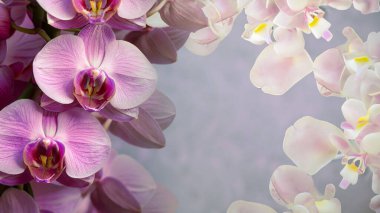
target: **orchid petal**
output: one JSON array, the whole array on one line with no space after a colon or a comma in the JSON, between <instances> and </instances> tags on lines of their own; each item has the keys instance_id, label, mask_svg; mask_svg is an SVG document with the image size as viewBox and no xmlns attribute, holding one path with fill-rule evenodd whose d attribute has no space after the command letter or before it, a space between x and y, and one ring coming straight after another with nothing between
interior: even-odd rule
<instances>
[{"instance_id":1,"label":"orchid petal","mask_svg":"<svg viewBox=\"0 0 380 213\"><path fill-rule=\"evenodd\" d=\"M13 186L23 184L25 184L33 180L33 178L30 173L29 170L25 170L23 173L16 175L12 175L1 172L0 173L0 184L6 185L9 186Z\"/></svg>"},{"instance_id":2,"label":"orchid petal","mask_svg":"<svg viewBox=\"0 0 380 213\"><path fill-rule=\"evenodd\" d=\"M371 133L364 137L360 145L363 150L364 151L370 155L378 155L380 152L380 142L379 144L380 137L380 133Z\"/></svg>"},{"instance_id":3,"label":"orchid petal","mask_svg":"<svg viewBox=\"0 0 380 213\"><path fill-rule=\"evenodd\" d=\"M88 177L82 178L72 178L69 176L68 176L66 172L62 172L62 173L57 180L57 182L69 187L74 187L81 188L86 187L93 183L95 179L95 175L92 175Z\"/></svg>"},{"instance_id":4,"label":"orchid petal","mask_svg":"<svg viewBox=\"0 0 380 213\"><path fill-rule=\"evenodd\" d=\"M84 43L81 38L73 35L62 35L52 40L39 52L35 58L33 65L34 77L39 87L47 96L60 103L65 104L69 104L74 101L73 90L74 90L73 81L76 73L89 67L86 57Z\"/></svg>"},{"instance_id":5,"label":"orchid petal","mask_svg":"<svg viewBox=\"0 0 380 213\"><path fill-rule=\"evenodd\" d=\"M37 1L42 8L50 14L54 14L54 16L62 20L69 20L75 17L76 13L76 12L71 1L72 0L37 0Z\"/></svg>"},{"instance_id":6,"label":"orchid petal","mask_svg":"<svg viewBox=\"0 0 380 213\"><path fill-rule=\"evenodd\" d=\"M363 102L356 99L347 99L343 104L341 108L342 108L342 112L345 119L347 121L354 127L356 127L356 125L358 122L359 118L365 116L367 112L366 106L365 106Z\"/></svg>"},{"instance_id":7,"label":"orchid petal","mask_svg":"<svg viewBox=\"0 0 380 213\"><path fill-rule=\"evenodd\" d=\"M163 130L167 128L172 122L173 121L176 114L176 111L174 103L164 94L160 91L156 90L150 98L145 102L140 107L150 114L158 123Z\"/></svg>"},{"instance_id":8,"label":"orchid petal","mask_svg":"<svg viewBox=\"0 0 380 213\"><path fill-rule=\"evenodd\" d=\"M0 3L0 40L4 40L10 37L11 35L12 30L11 25L11 18L8 10L6 6L6 5L1 2Z\"/></svg>"},{"instance_id":9,"label":"orchid petal","mask_svg":"<svg viewBox=\"0 0 380 213\"><path fill-rule=\"evenodd\" d=\"M276 41L273 46L274 49L278 55L280 55L290 57L295 55L302 54L304 51L305 43L302 32L298 30L294 29L287 29L279 27L274 30L273 36Z\"/></svg>"},{"instance_id":10,"label":"orchid petal","mask_svg":"<svg viewBox=\"0 0 380 213\"><path fill-rule=\"evenodd\" d=\"M62 112L70 109L79 105L78 104L77 102L74 102L70 104L61 104L48 97L47 95L43 94L42 94L40 102L41 102L40 105L41 107L48 111L55 112Z\"/></svg>"},{"instance_id":11,"label":"orchid petal","mask_svg":"<svg viewBox=\"0 0 380 213\"><path fill-rule=\"evenodd\" d=\"M177 201L174 195L169 191L165 188L159 185L158 185L157 189L154 195L151 199L150 202L143 207L143 212L146 213L175 213L178 205Z\"/></svg>"},{"instance_id":12,"label":"orchid petal","mask_svg":"<svg viewBox=\"0 0 380 213\"><path fill-rule=\"evenodd\" d=\"M139 147L146 148L163 148L165 145L165 138L162 132L162 130L159 124L149 113L144 110L140 108L138 118L129 122L115 122L111 123L110 130L113 134L119 137L129 143Z\"/></svg>"},{"instance_id":13,"label":"orchid petal","mask_svg":"<svg viewBox=\"0 0 380 213\"><path fill-rule=\"evenodd\" d=\"M380 33L371 32L368 36L367 42L366 43L369 55L374 58L379 59L380 59Z\"/></svg>"},{"instance_id":14,"label":"orchid petal","mask_svg":"<svg viewBox=\"0 0 380 213\"><path fill-rule=\"evenodd\" d=\"M346 10L350 8L352 4L352 0L326 0L326 1L325 5L326 4L331 7L339 10Z\"/></svg>"},{"instance_id":15,"label":"orchid petal","mask_svg":"<svg viewBox=\"0 0 380 213\"><path fill-rule=\"evenodd\" d=\"M8 212L29 213L38 213L40 212L38 207L31 196L25 192L17 189L12 188L8 188L2 195L0 199L0 212Z\"/></svg>"},{"instance_id":16,"label":"orchid petal","mask_svg":"<svg viewBox=\"0 0 380 213\"><path fill-rule=\"evenodd\" d=\"M377 0L353 0L353 5L355 9L360 11L361 13L366 14L377 12L380 10L379 3L379 1Z\"/></svg>"},{"instance_id":17,"label":"orchid petal","mask_svg":"<svg viewBox=\"0 0 380 213\"><path fill-rule=\"evenodd\" d=\"M376 212L377 213L379 213L380 211L380 195L376 195L371 199L370 204L370 208Z\"/></svg>"},{"instance_id":18,"label":"orchid petal","mask_svg":"<svg viewBox=\"0 0 380 213\"><path fill-rule=\"evenodd\" d=\"M9 174L19 174L25 171L25 165L23 161L23 150L26 144L39 138L44 136L42 124L42 110L34 101L28 100L18 100L4 108L0 113L0 123L2 123L2 128L0 128L0 167L0 171Z\"/></svg>"},{"instance_id":19,"label":"orchid petal","mask_svg":"<svg viewBox=\"0 0 380 213\"><path fill-rule=\"evenodd\" d=\"M313 64L308 53L304 49L301 54L292 56L293 57L287 57L277 54L275 50L273 45L269 45L271 46L266 47L257 58L255 63L251 70L250 77L252 82L256 87L261 88L263 92L274 95L282 95L287 91L295 84L311 72Z\"/></svg>"},{"instance_id":20,"label":"orchid petal","mask_svg":"<svg viewBox=\"0 0 380 213\"><path fill-rule=\"evenodd\" d=\"M309 174L313 175L326 165L333 159L334 159L338 151L330 142L330 136L334 135L341 136L343 135L340 129L329 123L324 121L318 120L314 118L306 116L296 121L293 126L289 127L286 131L283 144L284 152L297 166L305 171Z\"/></svg>"},{"instance_id":21,"label":"orchid petal","mask_svg":"<svg viewBox=\"0 0 380 213\"><path fill-rule=\"evenodd\" d=\"M0 109L4 108L6 106L18 97L13 97L14 82L13 78L14 78L12 70L9 67L5 66L0 66L0 98L1 96L0 105Z\"/></svg>"},{"instance_id":22,"label":"orchid petal","mask_svg":"<svg viewBox=\"0 0 380 213\"><path fill-rule=\"evenodd\" d=\"M60 185L43 183L39 183L33 182L32 185L35 200L38 205L42 211L45 211L57 213L63 213L72 212L81 199L81 189L77 188L68 187Z\"/></svg>"},{"instance_id":23,"label":"orchid petal","mask_svg":"<svg viewBox=\"0 0 380 213\"><path fill-rule=\"evenodd\" d=\"M88 19L86 19L86 17L81 14L77 14L74 18L69 20L65 20L59 19L50 14L47 14L47 20L50 25L56 28L61 29L68 29L81 28L87 24L89 23Z\"/></svg>"},{"instance_id":24,"label":"orchid petal","mask_svg":"<svg viewBox=\"0 0 380 213\"><path fill-rule=\"evenodd\" d=\"M202 10L203 4L198 1L191 0L189 1L168 1L160 11L161 16L162 20L170 26L180 29L194 32L198 30L207 26L208 24L208 20Z\"/></svg>"},{"instance_id":25,"label":"orchid petal","mask_svg":"<svg viewBox=\"0 0 380 213\"><path fill-rule=\"evenodd\" d=\"M84 42L84 46L86 47L86 52L87 58L90 64L94 68L98 68L102 63L105 56L108 44L116 40L115 35L113 31L108 25L104 24L89 24L81 30L78 36L82 38Z\"/></svg>"},{"instance_id":26,"label":"orchid petal","mask_svg":"<svg viewBox=\"0 0 380 213\"><path fill-rule=\"evenodd\" d=\"M274 171L270 180L270 193L275 201L281 205L287 206L287 204L292 204L296 196L300 193L304 192L308 192L314 195L317 193L314 184L312 177L304 172L304 171L294 166L286 165L282 165Z\"/></svg>"},{"instance_id":27,"label":"orchid petal","mask_svg":"<svg viewBox=\"0 0 380 213\"><path fill-rule=\"evenodd\" d=\"M107 24L111 26L114 29L126 30L137 31L143 30L146 26L146 22L145 17L141 17L136 19L125 19L121 17L117 14L114 14L107 22Z\"/></svg>"},{"instance_id":28,"label":"orchid petal","mask_svg":"<svg viewBox=\"0 0 380 213\"><path fill-rule=\"evenodd\" d=\"M99 171L108 158L110 151L110 140L106 132L96 118L92 116L87 112L77 108L76 109L72 109L59 114L57 119L58 127L55 139L62 142L65 147L65 155L66 171L67 175L73 178L84 178L92 175Z\"/></svg>"},{"instance_id":29,"label":"orchid petal","mask_svg":"<svg viewBox=\"0 0 380 213\"><path fill-rule=\"evenodd\" d=\"M229 207L227 211L227 213L252 213L256 212L265 213L277 213L275 210L270 207L263 204L252 202L251 202L240 200L233 202Z\"/></svg>"},{"instance_id":30,"label":"orchid petal","mask_svg":"<svg viewBox=\"0 0 380 213\"><path fill-rule=\"evenodd\" d=\"M105 70L115 82L116 92L110 102L113 107L120 109L128 109L133 108L141 104L149 98L154 91L156 86L157 76L155 69L138 48L126 41L114 41L108 45L102 65L101 64L101 69Z\"/></svg>"},{"instance_id":31,"label":"orchid petal","mask_svg":"<svg viewBox=\"0 0 380 213\"><path fill-rule=\"evenodd\" d=\"M376 169L372 170L372 191L377 194L379 194L380 192L380 171L379 169Z\"/></svg>"},{"instance_id":32,"label":"orchid petal","mask_svg":"<svg viewBox=\"0 0 380 213\"><path fill-rule=\"evenodd\" d=\"M246 6L245 10L245 14L250 17L255 19L261 21L267 20L273 17L277 14L279 10L274 1L269 1L269 3L267 4L268 1L262 1L254 0L256 1L252 1Z\"/></svg>"},{"instance_id":33,"label":"orchid petal","mask_svg":"<svg viewBox=\"0 0 380 213\"><path fill-rule=\"evenodd\" d=\"M138 202L140 206L143 206L149 202L154 195L157 187L155 182L152 176L136 161L130 157L126 155L117 155L111 162L103 171L103 177L107 179L112 179L117 180L120 184L121 189L127 190ZM118 200L117 201L118 197L113 197L112 194L117 192L108 188L104 185L103 189L109 196L114 202L121 206L123 205L123 199Z\"/></svg>"},{"instance_id":34,"label":"orchid petal","mask_svg":"<svg viewBox=\"0 0 380 213\"><path fill-rule=\"evenodd\" d=\"M138 18L145 15L148 11L154 4L157 0L121 0L120 5L117 11L119 16L126 19L133 19Z\"/></svg>"},{"instance_id":35,"label":"orchid petal","mask_svg":"<svg viewBox=\"0 0 380 213\"><path fill-rule=\"evenodd\" d=\"M139 110L138 108L126 109L119 109L115 108L111 105L108 105L100 111L99 112L101 115L108 119L112 119L113 121L124 122L128 122L134 119L138 118Z\"/></svg>"}]
</instances>

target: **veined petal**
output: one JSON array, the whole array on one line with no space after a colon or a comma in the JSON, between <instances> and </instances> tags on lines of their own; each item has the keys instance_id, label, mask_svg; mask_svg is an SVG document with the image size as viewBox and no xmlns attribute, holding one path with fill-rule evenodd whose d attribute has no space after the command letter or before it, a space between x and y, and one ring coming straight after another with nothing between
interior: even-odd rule
<instances>
[{"instance_id":1,"label":"veined petal","mask_svg":"<svg viewBox=\"0 0 380 213\"><path fill-rule=\"evenodd\" d=\"M274 95L281 95L288 91L291 87L311 72L312 72L312 67L313 65L309 55L304 49L301 54L295 55L291 57L287 57L276 53L273 45L269 45L269 46L265 48L257 58L255 63L251 70L250 75L251 82L257 87L262 89L266 93Z\"/></svg>"},{"instance_id":2,"label":"veined petal","mask_svg":"<svg viewBox=\"0 0 380 213\"><path fill-rule=\"evenodd\" d=\"M83 40L79 37L72 35L62 35L50 41L36 56L33 65L33 70L35 79L40 89L48 96L59 103L66 104L72 103L74 99L73 93L74 89L73 82L76 73L89 67L85 53L86 52Z\"/></svg>"},{"instance_id":3,"label":"veined petal","mask_svg":"<svg viewBox=\"0 0 380 213\"><path fill-rule=\"evenodd\" d=\"M0 212L8 212L29 213L40 213L39 209L37 205L31 196L25 192L17 189L12 188L8 188L2 195L0 199Z\"/></svg>"},{"instance_id":4,"label":"veined petal","mask_svg":"<svg viewBox=\"0 0 380 213\"><path fill-rule=\"evenodd\" d=\"M270 186L269 184L270 193L275 201L281 205L287 206L288 204L292 204L295 198L299 193L308 192L313 195L317 194L312 177L297 167L288 165L280 166L274 171L270 180Z\"/></svg>"},{"instance_id":5,"label":"veined petal","mask_svg":"<svg viewBox=\"0 0 380 213\"><path fill-rule=\"evenodd\" d=\"M101 115L108 119L112 119L113 121L124 122L128 122L134 119L138 118L139 110L139 108L125 109L119 109L115 108L111 105L108 105L100 111L99 112Z\"/></svg>"},{"instance_id":6,"label":"veined petal","mask_svg":"<svg viewBox=\"0 0 380 213\"><path fill-rule=\"evenodd\" d=\"M13 97L14 83L14 76L13 72L9 67L0 65L0 98L1 96L0 103L0 110L12 102L13 100L17 99L17 97Z\"/></svg>"},{"instance_id":7,"label":"veined petal","mask_svg":"<svg viewBox=\"0 0 380 213\"><path fill-rule=\"evenodd\" d=\"M30 173L29 170L25 170L23 173L15 175L5 174L7 173L0 172L0 184L6 185L9 186L13 186L23 184L25 184L33 180L33 178Z\"/></svg>"},{"instance_id":8,"label":"veined petal","mask_svg":"<svg viewBox=\"0 0 380 213\"><path fill-rule=\"evenodd\" d=\"M50 14L54 14L54 16L62 20L69 20L75 17L76 13L76 12L71 1L72 0L38 0L36 1L40 4L42 8Z\"/></svg>"},{"instance_id":9,"label":"veined petal","mask_svg":"<svg viewBox=\"0 0 380 213\"><path fill-rule=\"evenodd\" d=\"M103 177L106 179L113 179L121 184L118 184L120 189L120 194L124 190L128 191L138 202L139 206L141 207L147 204L152 198L156 192L157 187L155 182L153 178L148 171L143 168L139 163L130 157L126 155L118 155L104 168L103 173ZM103 189L110 199L114 201L117 205L123 206L124 201L121 196L117 195L117 190L112 190L106 186L103 185ZM103 184L104 180L101 180ZM115 184L111 184L110 187Z\"/></svg>"},{"instance_id":10,"label":"veined petal","mask_svg":"<svg viewBox=\"0 0 380 213\"><path fill-rule=\"evenodd\" d=\"M43 183L39 183L33 182L32 185L35 200L39 207L40 207L41 211L45 211L57 213L62 213L73 212L73 211L82 198L81 195L81 189L77 188L68 187L51 183L52 184Z\"/></svg>"},{"instance_id":11,"label":"veined petal","mask_svg":"<svg viewBox=\"0 0 380 213\"><path fill-rule=\"evenodd\" d=\"M8 10L6 6L6 5L1 2L0 3L0 40L4 40L10 37L12 32L11 23L11 18Z\"/></svg>"},{"instance_id":12,"label":"veined petal","mask_svg":"<svg viewBox=\"0 0 380 213\"><path fill-rule=\"evenodd\" d=\"M115 82L116 92L110 102L115 108L122 109L128 109L133 108L141 104L149 98L153 93L156 87L157 75L155 70L152 65L138 48L126 41L113 41L108 45L103 62L100 69L105 70Z\"/></svg>"},{"instance_id":13,"label":"veined petal","mask_svg":"<svg viewBox=\"0 0 380 213\"><path fill-rule=\"evenodd\" d=\"M42 110L33 100L18 100L4 108L0 113L0 123L2 123L2 127L0 129L0 171L9 174L21 174L25 169L25 165L23 161L23 150L26 144L39 138L44 136L42 124Z\"/></svg>"},{"instance_id":14,"label":"veined petal","mask_svg":"<svg viewBox=\"0 0 380 213\"><path fill-rule=\"evenodd\" d=\"M120 17L127 19L133 19L138 18L145 15L151 7L155 4L156 0L121 0L121 2L117 12Z\"/></svg>"},{"instance_id":15,"label":"veined petal","mask_svg":"<svg viewBox=\"0 0 380 213\"><path fill-rule=\"evenodd\" d=\"M227 213L256 213L254 212L261 213L277 213L275 210L270 207L263 204L252 202L251 202L240 200L233 202L229 207L227 211Z\"/></svg>"},{"instance_id":16,"label":"veined petal","mask_svg":"<svg viewBox=\"0 0 380 213\"><path fill-rule=\"evenodd\" d=\"M277 54L279 55L291 57L295 55L301 54L304 52L305 44L305 43L302 32L296 29L287 29L279 27L274 30L273 36L276 41L273 45L273 47Z\"/></svg>"},{"instance_id":17,"label":"veined petal","mask_svg":"<svg viewBox=\"0 0 380 213\"><path fill-rule=\"evenodd\" d=\"M81 28L84 26L89 22L84 15L80 14L77 14L73 19L67 20L62 20L57 18L50 14L47 14L47 19L49 24L54 27L60 29L66 29Z\"/></svg>"},{"instance_id":18,"label":"veined petal","mask_svg":"<svg viewBox=\"0 0 380 213\"><path fill-rule=\"evenodd\" d=\"M111 28L106 24L89 24L81 30L78 36L82 38L84 42L84 46L86 47L86 52L87 58L90 64L94 68L99 68L102 63L104 59L106 52L108 44L116 40L115 34Z\"/></svg>"},{"instance_id":19,"label":"veined petal","mask_svg":"<svg viewBox=\"0 0 380 213\"><path fill-rule=\"evenodd\" d=\"M340 129L329 123L324 121L318 120L312 117L306 116L296 121L293 126L288 128L285 134L283 145L285 154L301 169L312 175L319 171L324 166L330 162L331 160L335 158L338 151L329 140L332 135L343 136L343 134Z\"/></svg>"},{"instance_id":20,"label":"veined petal","mask_svg":"<svg viewBox=\"0 0 380 213\"><path fill-rule=\"evenodd\" d=\"M99 171L108 158L111 150L110 147L111 146L109 137L104 129L96 119L92 115L85 111L78 109L72 109L59 114L57 119L58 125L58 129L54 139L59 141L65 145L65 155L66 171L67 175L73 178L84 178L92 175Z\"/></svg>"},{"instance_id":21,"label":"veined petal","mask_svg":"<svg viewBox=\"0 0 380 213\"><path fill-rule=\"evenodd\" d=\"M161 128L162 129L166 129L172 122L173 121L176 114L176 111L174 103L164 94L160 91L156 90L150 98L140 106L143 109L157 121Z\"/></svg>"}]
</instances>

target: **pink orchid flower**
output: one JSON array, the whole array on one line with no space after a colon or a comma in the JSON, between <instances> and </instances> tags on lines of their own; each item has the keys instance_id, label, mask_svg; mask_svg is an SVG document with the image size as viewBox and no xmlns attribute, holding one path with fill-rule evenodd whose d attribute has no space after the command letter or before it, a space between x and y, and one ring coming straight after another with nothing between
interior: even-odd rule
<instances>
[{"instance_id":1,"label":"pink orchid flower","mask_svg":"<svg viewBox=\"0 0 380 213\"><path fill-rule=\"evenodd\" d=\"M100 124L95 118L85 111L78 109L73 109L60 113L56 113L45 111L33 101L29 100L19 100L4 108L0 113L0 120L3 125L0 131L0 148L2 151L0 166L0 172L15 176L25 173L26 167L37 182L51 182L58 179L62 175L71 178L85 178L94 174L99 171L107 159L110 152L110 140L107 134Z\"/></svg>"},{"instance_id":2,"label":"pink orchid flower","mask_svg":"<svg viewBox=\"0 0 380 213\"><path fill-rule=\"evenodd\" d=\"M114 108L121 109L130 109L138 106L148 99L155 89L156 85L157 76L154 68L138 48L128 42L116 40L115 36L110 27L106 25L98 24L100 25L89 25L80 32L79 36L69 35L63 35L56 38L49 42L36 56L33 65L34 76L37 83L40 88L47 96L56 101L63 104L71 104L76 99L81 105L85 109L93 111L101 111L109 102Z\"/></svg>"},{"instance_id":3,"label":"pink orchid flower","mask_svg":"<svg viewBox=\"0 0 380 213\"><path fill-rule=\"evenodd\" d=\"M380 11L380 7L379 2L378 0L353 0L353 5L355 9L360 11L361 13L366 14L372 13Z\"/></svg>"},{"instance_id":4,"label":"pink orchid flower","mask_svg":"<svg viewBox=\"0 0 380 213\"><path fill-rule=\"evenodd\" d=\"M0 212L4 213L7 212L28 213L41 213L37 204L30 195L23 191L13 188L9 188L3 193L2 194L0 198Z\"/></svg>"},{"instance_id":5,"label":"pink orchid flower","mask_svg":"<svg viewBox=\"0 0 380 213\"><path fill-rule=\"evenodd\" d=\"M53 26L60 29L78 28L82 27L88 23L100 23L107 22L111 25L117 27L115 28L130 29L136 23L141 21L138 19L144 18L146 13L154 4L157 0L109 0L105 1L99 0L56 0L52 1L48 0L38 0L38 2L41 6L48 14L48 22Z\"/></svg>"},{"instance_id":6,"label":"pink orchid flower","mask_svg":"<svg viewBox=\"0 0 380 213\"><path fill-rule=\"evenodd\" d=\"M270 192L272 197L276 202L290 210L292 212L328 213L332 212L337 213L341 213L341 205L339 200L335 198L335 188L333 184L326 185L324 194L322 196L315 187L312 177L310 176L300 169L294 166L286 165L282 165L276 169L272 175L270 182ZM263 213L276 213L276 211L270 207L263 204L245 201L236 201L231 204L226 213L254 213L258 212Z\"/></svg>"}]
</instances>

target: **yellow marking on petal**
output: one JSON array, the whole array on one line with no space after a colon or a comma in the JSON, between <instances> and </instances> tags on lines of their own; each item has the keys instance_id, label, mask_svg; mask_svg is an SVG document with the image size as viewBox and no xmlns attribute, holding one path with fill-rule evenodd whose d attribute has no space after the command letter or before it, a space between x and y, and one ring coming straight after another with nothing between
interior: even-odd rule
<instances>
[{"instance_id":1,"label":"yellow marking on petal","mask_svg":"<svg viewBox=\"0 0 380 213\"><path fill-rule=\"evenodd\" d=\"M315 201L315 206L319 209L323 209L324 206L329 205L329 201L327 200L318 200L320 201Z\"/></svg>"},{"instance_id":2,"label":"yellow marking on petal","mask_svg":"<svg viewBox=\"0 0 380 213\"><path fill-rule=\"evenodd\" d=\"M96 3L95 0L91 0L89 1L91 8L92 12L96 13L97 11Z\"/></svg>"},{"instance_id":3,"label":"yellow marking on petal","mask_svg":"<svg viewBox=\"0 0 380 213\"><path fill-rule=\"evenodd\" d=\"M362 128L368 124L369 123L370 115L368 111L367 114L365 116L359 117L357 122L356 129L358 129Z\"/></svg>"},{"instance_id":4,"label":"yellow marking on petal","mask_svg":"<svg viewBox=\"0 0 380 213\"><path fill-rule=\"evenodd\" d=\"M264 30L267 26L267 24L266 23L262 23L260 24L255 28L254 28L253 32L256 33L258 33Z\"/></svg>"},{"instance_id":5,"label":"yellow marking on petal","mask_svg":"<svg viewBox=\"0 0 380 213\"><path fill-rule=\"evenodd\" d=\"M308 24L310 26L308 27L312 27L311 28L316 26L317 25L319 21L319 17L318 16L314 16L313 20Z\"/></svg>"},{"instance_id":6,"label":"yellow marking on petal","mask_svg":"<svg viewBox=\"0 0 380 213\"><path fill-rule=\"evenodd\" d=\"M44 155L40 155L41 163L42 161L42 166L46 168L47 162L48 157Z\"/></svg>"},{"instance_id":7,"label":"yellow marking on petal","mask_svg":"<svg viewBox=\"0 0 380 213\"><path fill-rule=\"evenodd\" d=\"M358 57L354 58L354 61L359 64L369 63L368 62L370 61L369 57L365 56L360 56L362 57Z\"/></svg>"},{"instance_id":8,"label":"yellow marking on petal","mask_svg":"<svg viewBox=\"0 0 380 213\"><path fill-rule=\"evenodd\" d=\"M347 164L346 167L352 171L354 172L358 172L359 170L359 168L353 163L349 164Z\"/></svg>"},{"instance_id":9,"label":"yellow marking on petal","mask_svg":"<svg viewBox=\"0 0 380 213\"><path fill-rule=\"evenodd\" d=\"M97 11L100 11L102 8L102 0L98 0L97 3Z\"/></svg>"}]
</instances>

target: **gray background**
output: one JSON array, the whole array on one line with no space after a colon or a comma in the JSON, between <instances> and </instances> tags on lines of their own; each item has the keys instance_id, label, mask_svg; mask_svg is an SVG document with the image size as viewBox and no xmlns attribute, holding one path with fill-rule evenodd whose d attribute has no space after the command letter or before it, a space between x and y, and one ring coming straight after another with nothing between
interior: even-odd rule
<instances>
[{"instance_id":1,"label":"gray background","mask_svg":"<svg viewBox=\"0 0 380 213\"><path fill-rule=\"evenodd\" d=\"M241 199L267 204L280 211L286 210L273 201L268 191L269 178L276 167L283 164L292 164L282 151L282 143L285 130L298 119L307 115L339 125L342 120L340 109L342 99L319 96L313 76L309 75L283 96L273 96L265 94L251 84L249 78L249 73L257 56L264 46L256 46L240 38L246 18L242 14L236 22L233 31L214 53L206 57L195 56L183 48L179 53L178 62L172 65L156 66L159 73L159 83L158 88L169 96L177 107L177 117L171 126L165 131L167 146L160 150L145 150L127 145L114 137L115 146L133 156L151 172L157 181L168 187L177 196L179 203L178 213L214 213L225 212L231 202ZM326 19L333 23L331 30L335 36L330 43L317 39L310 35L305 35L308 51L313 59L325 50L346 42L341 32L344 26L353 26L365 41L370 31L379 31L380 14L362 15L354 10L343 11L328 10ZM367 173L359 178L359 183L345 191L337 188L337 197L341 200L344 213L362 213L369 212L368 203L373 194L370 188L371 175ZM332 183L337 186L341 178L339 172L342 167L338 160L325 168L314 177L321 192L323 192L325 184Z\"/></svg>"}]
</instances>

